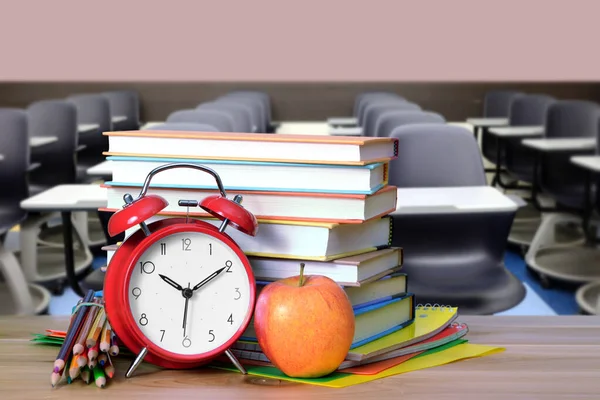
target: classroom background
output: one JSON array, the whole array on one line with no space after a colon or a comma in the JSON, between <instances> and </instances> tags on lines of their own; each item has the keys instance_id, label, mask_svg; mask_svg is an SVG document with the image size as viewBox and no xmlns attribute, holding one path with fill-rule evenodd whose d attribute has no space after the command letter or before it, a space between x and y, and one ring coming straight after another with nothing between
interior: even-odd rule
<instances>
[{"instance_id":1,"label":"classroom background","mask_svg":"<svg viewBox=\"0 0 600 400\"><path fill-rule=\"evenodd\" d=\"M536 3L523 5L516 17L511 7L493 9L495 25L508 16L515 18L510 29L489 29L490 17L458 13L459 5L438 4L438 12L418 22L409 16L427 13L425 5L396 6L397 13L382 13L383 5L365 8L329 3L280 4L266 1L238 5L235 13L222 4L198 4L198 14L150 9L143 21L133 18L139 7L135 4L119 5L123 12L113 13L108 5L89 8L113 28L100 29L86 37L68 34L85 26L80 16L84 10L75 1L39 5L38 13L28 16L37 30L25 33L16 18L2 26L3 38L10 32L21 32L19 40L7 38L0 77L0 106L6 115L2 127L2 179L7 190L3 190L2 236L4 312L14 313L24 294L15 289L16 282L27 282L36 313L67 314L76 296L64 271L63 212L72 212L75 229L74 260L79 279L106 264L102 224L93 211L54 205L25 209L26 200L55 186L78 182L98 182L107 177L89 169L103 162L102 131L137 129L168 121L179 110L203 109L198 121L217 130L236 130L212 117L229 113L229 120L237 118L234 111L215 108L218 98L239 91L259 92L268 97L269 115L264 131L273 134L304 133L322 135L356 133L352 127L335 125L334 117L358 117L356 105L363 94L388 96L378 113L373 105L368 126L362 125L361 136L391 135L395 122L382 133L375 131L380 114L415 105L410 111L429 115L442 125L468 130L477 144L486 174L485 184L513 197L520 207L507 232L493 234L494 223L478 234L489 234L493 243L468 243L465 252L496 251L489 262L499 264L522 285L523 298L510 307L496 312L530 315L597 313L598 252L595 243L597 160L585 157L597 154L599 88L597 60L584 51L588 13L578 13L579 22L569 32L532 30L525 15L535 15ZM75 109L75 144L63 147L57 111L64 104ZM569 11L553 4L543 16L547 24L566 23ZM149 29L134 40L124 32L165 21L174 21L167 36L164 29ZM473 235L468 226L443 227L446 236ZM334 18L341 18L347 27L360 25L362 29L331 30ZM428 246L425 251L442 256L447 247ZM261 21L268 6L281 17ZM28 183L24 187L17 168L26 168ZM28 12L24 4L13 4L15 15ZM236 34L224 35L223 23L235 27ZM421 161L434 166L438 154L431 154ZM25 145L9 138L25 134L29 137ZM62 161L76 157L74 172ZM560 44L562 56L557 58L552 50ZM577 64L565 55L577 51ZM27 128L13 121L25 117ZM203 16L202 27L195 23L197 15ZM423 26L436 27L437 31L424 32ZM463 9L475 3L464 0ZM311 30L302 24L311 19ZM548 144L556 137L560 145ZM410 269L410 248L406 264ZM21 109L17 117L9 113ZM422 169L423 165L404 168Z\"/></svg>"}]
</instances>

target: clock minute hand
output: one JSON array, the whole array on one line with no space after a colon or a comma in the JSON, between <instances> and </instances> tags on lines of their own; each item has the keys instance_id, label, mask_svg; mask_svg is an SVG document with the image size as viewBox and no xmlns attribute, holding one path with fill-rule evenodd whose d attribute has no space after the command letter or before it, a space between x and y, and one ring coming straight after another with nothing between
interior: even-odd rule
<instances>
[{"instance_id":1,"label":"clock minute hand","mask_svg":"<svg viewBox=\"0 0 600 400\"><path fill-rule=\"evenodd\" d=\"M224 267L214 272L202 281L192 288L193 291L195 291L205 285L221 273L226 267Z\"/></svg>"},{"instance_id":2,"label":"clock minute hand","mask_svg":"<svg viewBox=\"0 0 600 400\"><path fill-rule=\"evenodd\" d=\"M160 278L171 286L180 291L183 291L184 289L183 287L174 281L170 278L164 275L160 274L159 273Z\"/></svg>"}]
</instances>

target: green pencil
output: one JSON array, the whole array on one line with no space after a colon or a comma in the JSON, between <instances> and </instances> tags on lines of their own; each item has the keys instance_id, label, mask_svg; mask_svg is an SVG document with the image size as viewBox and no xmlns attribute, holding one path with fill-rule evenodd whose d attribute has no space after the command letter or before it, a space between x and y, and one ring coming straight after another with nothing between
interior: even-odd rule
<instances>
[{"instance_id":1,"label":"green pencil","mask_svg":"<svg viewBox=\"0 0 600 400\"><path fill-rule=\"evenodd\" d=\"M100 388L104 388L106 384L106 378L103 369L100 365L97 364L93 369L93 373L95 382L98 387Z\"/></svg>"}]
</instances>

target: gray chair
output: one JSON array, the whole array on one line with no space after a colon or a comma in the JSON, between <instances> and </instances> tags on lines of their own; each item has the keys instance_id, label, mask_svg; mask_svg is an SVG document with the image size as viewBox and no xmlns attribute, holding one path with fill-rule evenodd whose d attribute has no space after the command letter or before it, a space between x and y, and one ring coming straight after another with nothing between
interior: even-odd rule
<instances>
[{"instance_id":1,"label":"gray chair","mask_svg":"<svg viewBox=\"0 0 600 400\"><path fill-rule=\"evenodd\" d=\"M514 98L511 104L508 117L510 126L544 126L546 122L546 116L549 107L556 102L556 98L543 94L529 94ZM533 183L534 152L522 145L522 138L505 139L505 165L507 172L524 182Z\"/></svg>"},{"instance_id":2,"label":"gray chair","mask_svg":"<svg viewBox=\"0 0 600 400\"><path fill-rule=\"evenodd\" d=\"M585 176L580 169L569 161L572 156L593 154L596 150L580 150L543 153L539 153L539 172L536 185L542 193L552 198L557 205L554 209L542 214L542 221L525 256L525 261L530 268L539 274L543 284L548 285L552 279L576 283L586 283L600 278L600 253L595 247L588 244L583 217L586 204ZM592 137L600 139L600 105L592 102L580 100L563 100L552 104L548 109L545 127L545 134L547 139L559 138ZM556 230L561 226L581 231L577 239L567 243L557 240Z\"/></svg>"},{"instance_id":3,"label":"gray chair","mask_svg":"<svg viewBox=\"0 0 600 400\"><path fill-rule=\"evenodd\" d=\"M232 116L228 113L223 111L207 110L186 109L173 112L167 118L165 122L170 123L196 123L205 124L213 126L222 132L232 132L234 129L234 122Z\"/></svg>"},{"instance_id":4,"label":"gray chair","mask_svg":"<svg viewBox=\"0 0 600 400\"><path fill-rule=\"evenodd\" d=\"M208 102L200 104L195 108L198 110L213 110L227 112L232 116L234 123L234 132L254 132L252 123L251 114L243 105L232 102L231 103L225 102Z\"/></svg>"},{"instance_id":5,"label":"gray chair","mask_svg":"<svg viewBox=\"0 0 600 400\"><path fill-rule=\"evenodd\" d=\"M77 108L73 103L63 100L42 100L31 104L27 109L28 133L29 137L40 137L49 136L56 137L57 141L32 151L31 160L42 165L29 173L30 190L31 194L36 194L60 184L73 184L81 181L77 175L77 155L76 151L78 139L77 122ZM18 255L28 281L45 283L50 282L54 283L66 279L66 272L64 266L64 258L62 225L48 227L49 222L61 217L59 213L30 213L20 228L20 237L21 251ZM95 243L102 244L104 239L99 221L95 218L88 219L88 213L74 213L73 219L74 227L74 241L77 245L75 253L76 272L82 275L94 260L88 246Z\"/></svg>"},{"instance_id":6,"label":"gray chair","mask_svg":"<svg viewBox=\"0 0 600 400\"><path fill-rule=\"evenodd\" d=\"M103 94L80 94L67 97L67 101L75 105L77 112L77 124L97 124L99 127L98 131L91 133L87 133L79 137L78 143L86 147L78 153L78 167L80 171L85 171L90 167L104 161L103 152L108 151L108 137L101 134L104 132L112 131L113 127L111 118L110 105L109 101ZM79 172L81 176L85 172Z\"/></svg>"},{"instance_id":7,"label":"gray chair","mask_svg":"<svg viewBox=\"0 0 600 400\"><path fill-rule=\"evenodd\" d=\"M30 165L30 152L27 115L23 110L11 108L0 108L0 153L2 157L0 164L0 185L2 189L0 193L0 314L9 314L30 315L43 313L47 310L50 300L50 294L48 290L37 284L29 284L18 260L12 252L5 248L4 243L8 233L12 228L23 222L27 214L20 206L20 202L29 196L27 175Z\"/></svg>"},{"instance_id":8,"label":"gray chair","mask_svg":"<svg viewBox=\"0 0 600 400\"><path fill-rule=\"evenodd\" d=\"M110 111L111 117L126 117L125 120L113 122L113 130L117 131L130 130L138 130L140 126L140 105L138 93L131 90L120 90L118 91L110 91L102 93L109 100Z\"/></svg>"},{"instance_id":9,"label":"gray chair","mask_svg":"<svg viewBox=\"0 0 600 400\"><path fill-rule=\"evenodd\" d=\"M240 90L230 92L224 96L225 98L230 97L247 97L256 98L260 100L263 105L264 109L266 113L266 119L267 125L270 125L272 121L272 114L271 99L269 95L265 92L260 91Z\"/></svg>"},{"instance_id":10,"label":"gray chair","mask_svg":"<svg viewBox=\"0 0 600 400\"><path fill-rule=\"evenodd\" d=\"M362 93L356 96L353 109L353 114L356 118L361 114L364 108L366 103L370 100L380 98L391 98L399 100L406 100L405 98L397 94L392 92L378 91L371 91Z\"/></svg>"},{"instance_id":11,"label":"gray chair","mask_svg":"<svg viewBox=\"0 0 600 400\"><path fill-rule=\"evenodd\" d=\"M432 123L438 123L443 124L447 122L442 115L433 112L425 111L415 111L393 110L391 111L387 111L378 118L375 128L375 137L389 137L394 129L401 126L409 124Z\"/></svg>"},{"instance_id":12,"label":"gray chair","mask_svg":"<svg viewBox=\"0 0 600 400\"><path fill-rule=\"evenodd\" d=\"M206 132L218 132L219 130L215 127L211 125L198 123L160 123L162 124L157 124L150 127L146 130L165 131L183 131Z\"/></svg>"},{"instance_id":13,"label":"gray chair","mask_svg":"<svg viewBox=\"0 0 600 400\"><path fill-rule=\"evenodd\" d=\"M381 99L369 103L364 110L362 122L359 123L362 128L362 136L375 136L375 129L380 116L390 111L421 111L421 107L417 104L404 101L390 100L385 100Z\"/></svg>"},{"instance_id":14,"label":"gray chair","mask_svg":"<svg viewBox=\"0 0 600 400\"><path fill-rule=\"evenodd\" d=\"M225 95L214 100L215 103L220 103L224 102L229 104L233 103L244 106L247 110L251 112L252 123L257 127L256 130L257 133L264 133L267 131L268 119L268 111L261 99L253 96L243 96Z\"/></svg>"},{"instance_id":15,"label":"gray chair","mask_svg":"<svg viewBox=\"0 0 600 400\"><path fill-rule=\"evenodd\" d=\"M524 285L504 267L504 257L506 239L516 211L491 211L469 214L463 213L404 215L393 215L393 234L392 245L410 249L404 253L403 271L410 277L410 288L420 303L426 303L457 306L461 314L494 314L512 308L523 300L526 291ZM394 130L393 137L399 138L398 157L390 166L390 184L405 188L428 187L487 186L482 160L477 143L470 131L460 127L440 124L417 124L403 126Z\"/></svg>"},{"instance_id":16,"label":"gray chair","mask_svg":"<svg viewBox=\"0 0 600 400\"><path fill-rule=\"evenodd\" d=\"M484 98L483 115L484 118L509 118L512 101L525 94L523 92L508 90L493 90L486 93ZM489 161L495 164L499 161L503 166L503 154L501 154L501 161L496 160L497 156L497 138L487 132L487 129L483 128L481 136L481 149L484 157Z\"/></svg>"},{"instance_id":17,"label":"gray chair","mask_svg":"<svg viewBox=\"0 0 600 400\"><path fill-rule=\"evenodd\" d=\"M373 96L371 97L367 97L363 100L361 102L358 108L357 122L357 126L365 127L364 126L365 115L368 108L374 104L378 104L388 103L392 104L405 103L408 101L401 97L389 96Z\"/></svg>"},{"instance_id":18,"label":"gray chair","mask_svg":"<svg viewBox=\"0 0 600 400\"><path fill-rule=\"evenodd\" d=\"M542 94L527 94L515 98L511 104L509 114L509 126L545 126L548 108L557 101L553 97ZM533 184L535 152L522 145L523 138L516 137L514 138L501 138L505 157L505 167L508 174L519 181ZM511 244L519 246L524 255L533 238L541 221L541 214L530 201L526 207L520 208L515 218L508 240ZM502 176L497 176L497 184L505 188L524 188L518 185L507 184L502 181ZM568 235L563 239L571 240ZM568 234L568 230L562 233Z\"/></svg>"}]
</instances>

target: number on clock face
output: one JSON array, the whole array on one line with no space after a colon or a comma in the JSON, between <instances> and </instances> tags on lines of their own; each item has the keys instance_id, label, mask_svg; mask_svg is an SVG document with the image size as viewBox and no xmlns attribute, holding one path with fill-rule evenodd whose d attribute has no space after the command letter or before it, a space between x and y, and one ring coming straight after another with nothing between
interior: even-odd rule
<instances>
[{"instance_id":1,"label":"number on clock face","mask_svg":"<svg viewBox=\"0 0 600 400\"><path fill-rule=\"evenodd\" d=\"M187 355L205 353L222 345L238 331L246 316L250 303L250 281L242 262L233 250L217 238L198 232L186 232L171 235L156 242L140 257L132 274L128 287L130 308L137 325L143 334L156 345L173 353Z\"/></svg>"}]
</instances>

